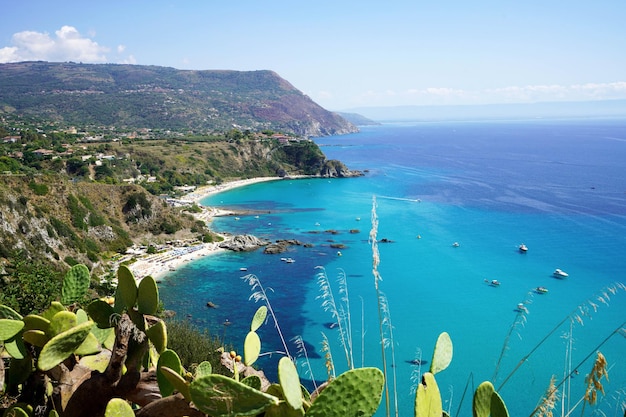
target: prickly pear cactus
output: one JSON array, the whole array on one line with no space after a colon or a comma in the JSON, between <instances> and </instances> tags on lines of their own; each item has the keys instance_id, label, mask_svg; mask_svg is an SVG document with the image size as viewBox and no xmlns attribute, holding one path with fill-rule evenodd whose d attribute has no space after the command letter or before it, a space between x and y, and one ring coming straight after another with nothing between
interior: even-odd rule
<instances>
[{"instance_id":1,"label":"prickly pear cactus","mask_svg":"<svg viewBox=\"0 0 626 417\"><path fill-rule=\"evenodd\" d=\"M192 382L190 386L190 392L194 405L203 412L215 417L232 417L242 415L249 416L259 414L272 405L278 405L279 399L276 397L250 387L242 383L222 375L212 374L197 379Z\"/></svg>"},{"instance_id":2,"label":"prickly pear cactus","mask_svg":"<svg viewBox=\"0 0 626 417\"><path fill-rule=\"evenodd\" d=\"M113 307L104 301L99 299L95 299L86 307L90 317L95 321L99 328L103 329L113 327L114 323L114 319L117 314Z\"/></svg>"},{"instance_id":3,"label":"prickly pear cactus","mask_svg":"<svg viewBox=\"0 0 626 417\"><path fill-rule=\"evenodd\" d=\"M118 398L112 398L108 403L105 412L105 417L134 417L134 413L131 407L128 402L122 399Z\"/></svg>"},{"instance_id":4,"label":"prickly pear cactus","mask_svg":"<svg viewBox=\"0 0 626 417\"><path fill-rule=\"evenodd\" d=\"M415 400L415 417L442 417L442 402L439 389L433 374L429 372L423 374L421 383L418 385Z\"/></svg>"},{"instance_id":5,"label":"prickly pear cactus","mask_svg":"<svg viewBox=\"0 0 626 417\"><path fill-rule=\"evenodd\" d=\"M167 349L167 329L165 324L163 321L159 321L147 329L146 330L146 334L151 342L152 342L156 350L159 354Z\"/></svg>"},{"instance_id":6,"label":"prickly pear cactus","mask_svg":"<svg viewBox=\"0 0 626 417\"><path fill-rule=\"evenodd\" d=\"M145 276L140 282L138 288L137 303L139 312L143 314L152 315L156 313L159 303L158 287L155 280L150 276Z\"/></svg>"},{"instance_id":7,"label":"prickly pear cactus","mask_svg":"<svg viewBox=\"0 0 626 417\"><path fill-rule=\"evenodd\" d=\"M509 417L508 410L502 398L497 391L494 391L491 402L491 417Z\"/></svg>"},{"instance_id":8,"label":"prickly pear cactus","mask_svg":"<svg viewBox=\"0 0 626 417\"><path fill-rule=\"evenodd\" d=\"M267 306L263 305L258 308L253 317L251 324L250 331L254 332L264 323L267 316Z\"/></svg>"},{"instance_id":9,"label":"prickly pear cactus","mask_svg":"<svg viewBox=\"0 0 626 417\"><path fill-rule=\"evenodd\" d=\"M260 339L258 335L255 331L250 331L246 336L244 343L244 360L246 365L250 366L258 359L261 349L261 343Z\"/></svg>"},{"instance_id":10,"label":"prickly pear cactus","mask_svg":"<svg viewBox=\"0 0 626 417\"><path fill-rule=\"evenodd\" d=\"M301 386L299 377L295 365L291 359L287 357L284 357L280 359L278 367L278 375L281 388L286 401L294 409L301 409L303 405Z\"/></svg>"},{"instance_id":11,"label":"prickly pear cactus","mask_svg":"<svg viewBox=\"0 0 626 417\"><path fill-rule=\"evenodd\" d=\"M118 281L118 285L115 298L115 309L119 312L125 307L129 310L133 308L137 300L138 290L134 276L128 267L122 264L118 269L117 273Z\"/></svg>"},{"instance_id":12,"label":"prickly pear cactus","mask_svg":"<svg viewBox=\"0 0 626 417\"><path fill-rule=\"evenodd\" d=\"M212 367L211 363L207 361L203 361L196 367L194 378L200 378L204 376L212 374Z\"/></svg>"},{"instance_id":13,"label":"prickly pear cactus","mask_svg":"<svg viewBox=\"0 0 626 417\"><path fill-rule=\"evenodd\" d=\"M162 371L162 367L166 367L181 375L182 373L182 367L180 359L174 350L166 350L160 354L157 366L157 380L160 392L163 397L171 395L174 391L175 387L169 380Z\"/></svg>"},{"instance_id":14,"label":"prickly pear cactus","mask_svg":"<svg viewBox=\"0 0 626 417\"><path fill-rule=\"evenodd\" d=\"M85 340L90 333L91 329L94 324L91 320L76 326L53 337L45 344L40 353L37 366L40 370L45 371L50 370L71 355Z\"/></svg>"},{"instance_id":15,"label":"prickly pear cactus","mask_svg":"<svg viewBox=\"0 0 626 417\"><path fill-rule=\"evenodd\" d=\"M90 277L88 268L82 264L76 264L66 274L63 281L61 304L68 305L80 301L85 295L89 287Z\"/></svg>"},{"instance_id":16,"label":"prickly pear cactus","mask_svg":"<svg viewBox=\"0 0 626 417\"><path fill-rule=\"evenodd\" d=\"M491 382L485 381L478 386L474 394L472 407L473 411L473 417L490 417L492 396L495 391L493 386Z\"/></svg>"},{"instance_id":17,"label":"prickly pear cactus","mask_svg":"<svg viewBox=\"0 0 626 417\"><path fill-rule=\"evenodd\" d=\"M430 372L434 375L439 372L447 368L451 362L453 354L453 347L451 339L447 332L442 332L439 336L436 343L431 363Z\"/></svg>"},{"instance_id":18,"label":"prickly pear cactus","mask_svg":"<svg viewBox=\"0 0 626 417\"><path fill-rule=\"evenodd\" d=\"M186 400L190 402L191 400L189 385L189 383L181 376L179 372L173 370L165 366L161 366L160 371L170 383L174 388L174 389L182 394Z\"/></svg>"},{"instance_id":19,"label":"prickly pear cactus","mask_svg":"<svg viewBox=\"0 0 626 417\"><path fill-rule=\"evenodd\" d=\"M22 320L23 317L21 315L11 308L5 305L0 305L0 319L5 319Z\"/></svg>"},{"instance_id":20,"label":"prickly pear cactus","mask_svg":"<svg viewBox=\"0 0 626 417\"><path fill-rule=\"evenodd\" d=\"M22 320L4 319L0 319L0 341L8 340L12 338L18 334L24 327L24 323Z\"/></svg>"},{"instance_id":21,"label":"prickly pear cactus","mask_svg":"<svg viewBox=\"0 0 626 417\"><path fill-rule=\"evenodd\" d=\"M382 371L376 368L357 368L343 373L328 385L315 400L306 413L305 417L317 417L340 416L345 417L358 416L363 417L372 416L379 406L384 386L384 377Z\"/></svg>"}]
</instances>

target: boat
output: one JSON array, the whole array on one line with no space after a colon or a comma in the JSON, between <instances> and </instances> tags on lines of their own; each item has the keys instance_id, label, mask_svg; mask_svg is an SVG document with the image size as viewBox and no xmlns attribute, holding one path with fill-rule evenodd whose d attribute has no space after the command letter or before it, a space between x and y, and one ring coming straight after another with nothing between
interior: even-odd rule
<instances>
[{"instance_id":1,"label":"boat","mask_svg":"<svg viewBox=\"0 0 626 417\"><path fill-rule=\"evenodd\" d=\"M484 281L489 285L495 287L500 286L501 282L496 279L490 280L485 279Z\"/></svg>"},{"instance_id":2,"label":"boat","mask_svg":"<svg viewBox=\"0 0 626 417\"><path fill-rule=\"evenodd\" d=\"M521 253L526 253L528 250L527 246L523 243L521 244L520 244L518 248Z\"/></svg>"},{"instance_id":3,"label":"boat","mask_svg":"<svg viewBox=\"0 0 626 417\"><path fill-rule=\"evenodd\" d=\"M243 272L247 271L249 269L246 267L241 267L239 270Z\"/></svg>"},{"instance_id":4,"label":"boat","mask_svg":"<svg viewBox=\"0 0 626 417\"><path fill-rule=\"evenodd\" d=\"M562 270L557 268L554 272L553 275L558 278L565 278L569 276L566 272Z\"/></svg>"},{"instance_id":5,"label":"boat","mask_svg":"<svg viewBox=\"0 0 626 417\"><path fill-rule=\"evenodd\" d=\"M540 286L535 289L535 292L539 294L543 294L548 293L548 289L544 287Z\"/></svg>"},{"instance_id":6,"label":"boat","mask_svg":"<svg viewBox=\"0 0 626 417\"><path fill-rule=\"evenodd\" d=\"M454 247L458 247L461 245L457 242L455 242L451 245Z\"/></svg>"},{"instance_id":7,"label":"boat","mask_svg":"<svg viewBox=\"0 0 626 417\"><path fill-rule=\"evenodd\" d=\"M292 258L291 257L287 258L281 258L281 262L282 261L286 263L293 263L296 261Z\"/></svg>"}]
</instances>

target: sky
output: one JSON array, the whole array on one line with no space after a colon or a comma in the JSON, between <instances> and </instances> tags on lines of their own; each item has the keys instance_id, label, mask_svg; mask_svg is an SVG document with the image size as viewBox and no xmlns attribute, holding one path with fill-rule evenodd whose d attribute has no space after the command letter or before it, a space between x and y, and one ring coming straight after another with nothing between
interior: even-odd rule
<instances>
[{"instance_id":1,"label":"sky","mask_svg":"<svg viewBox=\"0 0 626 417\"><path fill-rule=\"evenodd\" d=\"M0 63L36 60L59 62L116 63L165 66L190 70L273 70L326 109L339 111L371 106L452 105L626 99L626 0L472 0L392 0L387 2L364 0L267 1L253 0L134 0L118 1L4 0L0 29Z\"/></svg>"}]
</instances>

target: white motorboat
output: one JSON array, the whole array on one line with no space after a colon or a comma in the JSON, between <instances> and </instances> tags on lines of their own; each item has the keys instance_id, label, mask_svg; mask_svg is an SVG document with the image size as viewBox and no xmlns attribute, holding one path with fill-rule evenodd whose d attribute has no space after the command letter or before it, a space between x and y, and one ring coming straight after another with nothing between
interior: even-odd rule
<instances>
[{"instance_id":1,"label":"white motorboat","mask_svg":"<svg viewBox=\"0 0 626 417\"><path fill-rule=\"evenodd\" d=\"M569 274L562 270L557 268L554 272L553 275L558 278L565 278L569 276Z\"/></svg>"}]
</instances>

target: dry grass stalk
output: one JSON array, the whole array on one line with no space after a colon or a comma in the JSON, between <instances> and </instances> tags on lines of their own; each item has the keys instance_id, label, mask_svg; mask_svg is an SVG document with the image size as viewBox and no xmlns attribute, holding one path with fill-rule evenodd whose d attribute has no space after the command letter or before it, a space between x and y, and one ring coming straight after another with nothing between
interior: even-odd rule
<instances>
[{"instance_id":1,"label":"dry grass stalk","mask_svg":"<svg viewBox=\"0 0 626 417\"><path fill-rule=\"evenodd\" d=\"M556 379L555 376L552 376L549 386L539 406L537 407L535 415L538 417L553 417L553 411L559 398L558 395L558 390L555 384Z\"/></svg>"},{"instance_id":2,"label":"dry grass stalk","mask_svg":"<svg viewBox=\"0 0 626 417\"><path fill-rule=\"evenodd\" d=\"M600 391L604 396L604 388L601 382L602 377L605 377L608 383L609 378L608 377L607 363L606 359L601 352L597 352L597 356L590 374L586 376L585 380L586 386L586 391L584 397L586 402L587 402L591 405L595 405L597 401L597 392Z\"/></svg>"}]
</instances>

